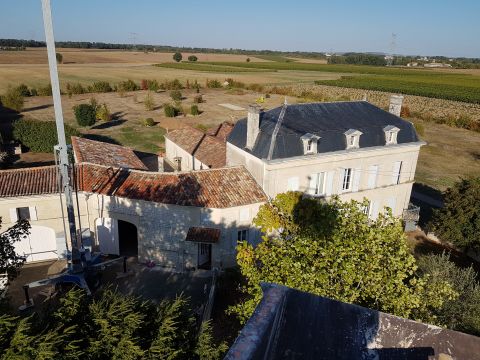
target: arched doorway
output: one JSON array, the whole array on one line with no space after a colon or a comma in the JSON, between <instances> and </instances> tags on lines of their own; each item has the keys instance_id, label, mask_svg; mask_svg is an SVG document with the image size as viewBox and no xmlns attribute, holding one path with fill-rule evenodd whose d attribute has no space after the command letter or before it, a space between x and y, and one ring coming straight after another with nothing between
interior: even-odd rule
<instances>
[{"instance_id":1,"label":"arched doorway","mask_svg":"<svg viewBox=\"0 0 480 360\"><path fill-rule=\"evenodd\" d=\"M137 227L133 224L129 222L121 220L118 220L118 226L119 248L119 254L122 256L138 256L138 238Z\"/></svg>"}]
</instances>

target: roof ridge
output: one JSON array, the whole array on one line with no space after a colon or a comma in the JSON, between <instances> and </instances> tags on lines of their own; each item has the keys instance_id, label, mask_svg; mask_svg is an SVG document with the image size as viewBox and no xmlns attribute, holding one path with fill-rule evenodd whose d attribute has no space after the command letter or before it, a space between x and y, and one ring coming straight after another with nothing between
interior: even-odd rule
<instances>
[{"instance_id":1,"label":"roof ridge","mask_svg":"<svg viewBox=\"0 0 480 360\"><path fill-rule=\"evenodd\" d=\"M33 170L40 170L54 168L58 167L58 165L42 165L44 166L28 167L20 168L8 169L4 169L0 170L0 173L13 172L17 172Z\"/></svg>"}]
</instances>

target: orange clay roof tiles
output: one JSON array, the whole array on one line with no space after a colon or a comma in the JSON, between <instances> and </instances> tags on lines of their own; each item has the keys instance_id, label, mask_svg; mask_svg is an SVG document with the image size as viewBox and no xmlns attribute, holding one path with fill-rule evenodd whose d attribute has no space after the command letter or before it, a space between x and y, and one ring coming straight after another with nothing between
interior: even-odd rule
<instances>
[{"instance_id":1,"label":"orange clay roof tiles","mask_svg":"<svg viewBox=\"0 0 480 360\"><path fill-rule=\"evenodd\" d=\"M219 208L224 208L247 205L266 201L267 197L248 171L242 167L235 167L180 173L159 173L109 167L87 163L76 164L77 186L79 191L94 193L111 196L169 204L198 207ZM0 197L10 197L57 193L57 187L56 166L0 171Z\"/></svg>"},{"instance_id":2,"label":"orange clay roof tiles","mask_svg":"<svg viewBox=\"0 0 480 360\"><path fill-rule=\"evenodd\" d=\"M136 169L143 170L147 170L147 168L143 162L137 157L132 149L123 146L77 137L72 137L72 145L77 163L81 163L86 162L90 163L115 167Z\"/></svg>"}]
</instances>

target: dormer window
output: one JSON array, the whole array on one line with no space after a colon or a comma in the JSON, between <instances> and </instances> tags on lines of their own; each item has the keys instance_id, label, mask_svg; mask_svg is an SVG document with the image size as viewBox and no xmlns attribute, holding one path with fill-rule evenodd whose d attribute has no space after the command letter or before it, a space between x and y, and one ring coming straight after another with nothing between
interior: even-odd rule
<instances>
[{"instance_id":1,"label":"dormer window","mask_svg":"<svg viewBox=\"0 0 480 360\"><path fill-rule=\"evenodd\" d=\"M318 140L321 138L317 136L309 133L305 134L301 138L303 144L304 154L313 154L317 153L317 148Z\"/></svg>"},{"instance_id":2,"label":"dormer window","mask_svg":"<svg viewBox=\"0 0 480 360\"><path fill-rule=\"evenodd\" d=\"M363 133L361 131L353 129L350 129L344 133L346 137L346 145L347 145L346 149L355 149L359 148L359 141L360 137Z\"/></svg>"},{"instance_id":3,"label":"dormer window","mask_svg":"<svg viewBox=\"0 0 480 360\"><path fill-rule=\"evenodd\" d=\"M397 136L400 129L394 126L390 125L387 125L383 130L385 134L385 144L388 145L392 145L397 144Z\"/></svg>"}]
</instances>

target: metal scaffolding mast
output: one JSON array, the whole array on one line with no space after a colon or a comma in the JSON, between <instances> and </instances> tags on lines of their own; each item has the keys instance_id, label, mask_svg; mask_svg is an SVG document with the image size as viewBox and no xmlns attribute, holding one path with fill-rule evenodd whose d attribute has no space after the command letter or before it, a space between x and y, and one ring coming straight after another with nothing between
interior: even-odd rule
<instances>
[{"instance_id":1,"label":"metal scaffolding mast","mask_svg":"<svg viewBox=\"0 0 480 360\"><path fill-rule=\"evenodd\" d=\"M43 17L48 56L49 67L52 90L54 105L55 117L58 139L58 144L57 148L59 152L59 171L61 178L61 187L65 200L67 213L69 234L71 244L72 260L71 271L81 271L80 254L76 228L73 199L72 192L73 194L72 184L70 180L70 170L73 170L70 165L65 135L63 116L57 66L56 53L51 12L50 0L42 0Z\"/></svg>"}]
</instances>

